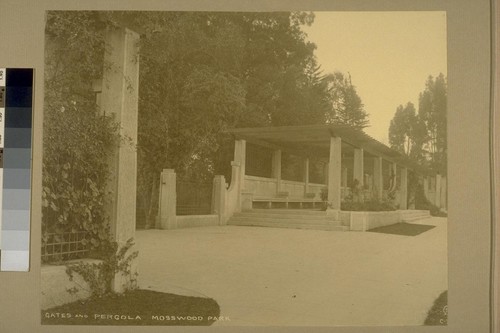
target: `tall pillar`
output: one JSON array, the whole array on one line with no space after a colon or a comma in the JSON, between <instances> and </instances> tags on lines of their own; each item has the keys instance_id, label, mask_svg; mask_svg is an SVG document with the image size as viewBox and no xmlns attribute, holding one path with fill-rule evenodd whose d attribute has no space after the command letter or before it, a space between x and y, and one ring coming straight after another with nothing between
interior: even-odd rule
<instances>
[{"instance_id":1,"label":"tall pillar","mask_svg":"<svg viewBox=\"0 0 500 333\"><path fill-rule=\"evenodd\" d=\"M441 208L441 176L442 175L438 174L436 176L436 180L435 199L435 205L439 208Z\"/></svg>"},{"instance_id":2,"label":"tall pillar","mask_svg":"<svg viewBox=\"0 0 500 333\"><path fill-rule=\"evenodd\" d=\"M281 173L282 165L281 167L282 151L280 150L275 150L273 151L272 170L272 177L276 179L277 180L276 185L276 195L281 189Z\"/></svg>"},{"instance_id":3,"label":"tall pillar","mask_svg":"<svg viewBox=\"0 0 500 333\"><path fill-rule=\"evenodd\" d=\"M427 200L429 200L429 180L428 176L424 175L423 178L423 185L424 195Z\"/></svg>"},{"instance_id":4,"label":"tall pillar","mask_svg":"<svg viewBox=\"0 0 500 333\"><path fill-rule=\"evenodd\" d=\"M363 201L364 199L364 157L363 149L355 148L354 150L353 173L353 180L357 180L357 186L358 194L353 193L353 198L354 197L356 201Z\"/></svg>"},{"instance_id":5,"label":"tall pillar","mask_svg":"<svg viewBox=\"0 0 500 333\"><path fill-rule=\"evenodd\" d=\"M406 210L407 208L407 202L408 188L407 190L408 182L408 169L403 167L402 169L401 167L401 176L400 197L400 209Z\"/></svg>"},{"instance_id":6,"label":"tall pillar","mask_svg":"<svg viewBox=\"0 0 500 333\"><path fill-rule=\"evenodd\" d=\"M355 148L354 151L354 166L353 175L354 179L357 179L360 189L362 189L364 184L364 168L363 149L359 148Z\"/></svg>"},{"instance_id":7,"label":"tall pillar","mask_svg":"<svg viewBox=\"0 0 500 333\"><path fill-rule=\"evenodd\" d=\"M348 176L348 168L346 167L342 167L341 176L341 187L347 187L347 186L348 180L347 182Z\"/></svg>"},{"instance_id":8,"label":"tall pillar","mask_svg":"<svg viewBox=\"0 0 500 333\"><path fill-rule=\"evenodd\" d=\"M304 163L304 171L303 180L305 184L304 187L304 194L305 196L308 192L309 194L309 158L305 158Z\"/></svg>"},{"instance_id":9,"label":"tall pillar","mask_svg":"<svg viewBox=\"0 0 500 333\"><path fill-rule=\"evenodd\" d=\"M103 113L107 115L114 115L114 120L120 124L119 133L121 137L127 137L131 141L119 145L110 156L110 180L108 184L108 190L113 194L106 211L110 217L111 229L114 239L121 248L127 241L135 236L136 218L136 194L137 160L136 148L137 140L139 72L138 49L139 35L126 28L114 28L106 32L105 39L104 67L102 89L100 97L100 106ZM124 291L125 277L116 275L113 285L114 290L118 292ZM136 272L135 264L133 261L131 271Z\"/></svg>"},{"instance_id":10,"label":"tall pillar","mask_svg":"<svg viewBox=\"0 0 500 333\"><path fill-rule=\"evenodd\" d=\"M375 193L374 194L378 199L382 199L383 191L383 182L382 163L382 159L383 158L375 156L374 161L373 183Z\"/></svg>"},{"instance_id":11,"label":"tall pillar","mask_svg":"<svg viewBox=\"0 0 500 333\"><path fill-rule=\"evenodd\" d=\"M327 185L328 185L328 178L329 168L329 164L327 161L324 165L324 171L323 169L324 177L324 184Z\"/></svg>"},{"instance_id":12,"label":"tall pillar","mask_svg":"<svg viewBox=\"0 0 500 333\"><path fill-rule=\"evenodd\" d=\"M332 209L340 210L341 204L341 137L330 137L330 150L328 168L328 201Z\"/></svg>"},{"instance_id":13,"label":"tall pillar","mask_svg":"<svg viewBox=\"0 0 500 333\"><path fill-rule=\"evenodd\" d=\"M177 228L176 211L176 172L172 169L163 169L160 180L159 213L159 227L162 229L166 229L168 230Z\"/></svg>"},{"instance_id":14,"label":"tall pillar","mask_svg":"<svg viewBox=\"0 0 500 333\"><path fill-rule=\"evenodd\" d=\"M442 176L441 179L441 198L440 203L441 201L441 207L445 210L447 210L447 180L446 176Z\"/></svg>"},{"instance_id":15,"label":"tall pillar","mask_svg":"<svg viewBox=\"0 0 500 333\"><path fill-rule=\"evenodd\" d=\"M237 185L236 192L237 199L236 200L235 211L237 212L241 211L241 204L242 200L241 198L241 194L244 188L245 167L246 161L246 141L242 139L237 139L239 140L235 140L234 163L235 166L238 166L239 172L237 172L239 179L234 183Z\"/></svg>"},{"instance_id":16,"label":"tall pillar","mask_svg":"<svg viewBox=\"0 0 500 333\"><path fill-rule=\"evenodd\" d=\"M213 182L213 187L212 202L211 213L219 216L219 225L226 225L227 220L226 219L225 209L226 205L226 183L224 175L215 175Z\"/></svg>"},{"instance_id":17,"label":"tall pillar","mask_svg":"<svg viewBox=\"0 0 500 333\"><path fill-rule=\"evenodd\" d=\"M397 187L397 164L395 163L391 163L390 170L390 191L395 191Z\"/></svg>"}]
</instances>

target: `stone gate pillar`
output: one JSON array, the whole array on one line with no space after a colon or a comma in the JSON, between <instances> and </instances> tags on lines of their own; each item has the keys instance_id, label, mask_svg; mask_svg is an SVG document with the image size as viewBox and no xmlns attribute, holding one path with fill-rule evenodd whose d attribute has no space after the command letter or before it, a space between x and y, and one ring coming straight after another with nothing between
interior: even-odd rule
<instances>
[{"instance_id":1,"label":"stone gate pillar","mask_svg":"<svg viewBox=\"0 0 500 333\"><path fill-rule=\"evenodd\" d=\"M226 183L224 175L215 175L213 182L212 202L211 211L212 214L218 215L219 225L226 225L227 220L226 215Z\"/></svg>"},{"instance_id":2,"label":"stone gate pillar","mask_svg":"<svg viewBox=\"0 0 500 333\"><path fill-rule=\"evenodd\" d=\"M246 166L246 140L240 139L236 140L235 139L234 161L234 166L237 166L239 172L237 172L238 180L230 180L236 184L234 191L231 191L232 195L236 196L235 212L240 212L242 208L242 192L244 189L244 182Z\"/></svg>"},{"instance_id":3,"label":"stone gate pillar","mask_svg":"<svg viewBox=\"0 0 500 333\"><path fill-rule=\"evenodd\" d=\"M176 210L176 172L172 169L164 169L160 175L159 196L159 229L177 229Z\"/></svg>"},{"instance_id":4,"label":"stone gate pillar","mask_svg":"<svg viewBox=\"0 0 500 333\"><path fill-rule=\"evenodd\" d=\"M104 69L100 105L102 112L107 115L114 115L115 120L120 126L119 135L130 140L119 145L110 157L111 175L108 188L112 193L112 200L107 210L110 217L111 228L115 241L121 246L135 236L136 218L136 185L137 163L136 145L137 141L139 72L138 49L139 34L125 28L113 28L106 32L105 41ZM117 276L114 283L114 291L122 292L125 281L123 277ZM134 262L132 271L135 272L135 264Z\"/></svg>"}]
</instances>

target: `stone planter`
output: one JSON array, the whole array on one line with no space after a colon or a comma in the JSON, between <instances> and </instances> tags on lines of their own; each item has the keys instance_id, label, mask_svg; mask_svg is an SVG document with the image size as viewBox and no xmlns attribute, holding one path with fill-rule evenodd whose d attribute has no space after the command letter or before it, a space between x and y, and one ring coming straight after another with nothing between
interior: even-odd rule
<instances>
[{"instance_id":1,"label":"stone planter","mask_svg":"<svg viewBox=\"0 0 500 333\"><path fill-rule=\"evenodd\" d=\"M366 231L375 228L379 227L393 224L401 222L401 215L400 211L382 211L378 212L356 211L350 211L348 212L342 212L341 216L341 220L343 225L348 225L351 231Z\"/></svg>"}]
</instances>

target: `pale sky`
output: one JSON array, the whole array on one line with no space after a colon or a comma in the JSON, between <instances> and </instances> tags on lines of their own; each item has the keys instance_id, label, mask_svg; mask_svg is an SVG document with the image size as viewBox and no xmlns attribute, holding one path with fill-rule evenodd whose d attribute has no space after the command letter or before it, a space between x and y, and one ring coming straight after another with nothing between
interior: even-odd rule
<instances>
[{"instance_id":1,"label":"pale sky","mask_svg":"<svg viewBox=\"0 0 500 333\"><path fill-rule=\"evenodd\" d=\"M303 27L310 40L317 45L316 54L318 62L325 73L338 71L351 74L352 82L362 100L369 115L370 127L365 128L365 132L381 142L388 144L388 133L389 125L398 105L412 102L418 111L418 97L420 92L424 90L428 75L437 76L440 72L447 76L446 47L446 12L435 12L315 12L315 21L311 27Z\"/></svg>"}]
</instances>

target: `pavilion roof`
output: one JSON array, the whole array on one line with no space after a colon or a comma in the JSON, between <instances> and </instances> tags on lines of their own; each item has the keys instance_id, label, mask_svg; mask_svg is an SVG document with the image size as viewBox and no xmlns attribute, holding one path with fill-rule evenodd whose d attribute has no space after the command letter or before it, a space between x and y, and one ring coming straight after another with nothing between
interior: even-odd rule
<instances>
[{"instance_id":1,"label":"pavilion roof","mask_svg":"<svg viewBox=\"0 0 500 333\"><path fill-rule=\"evenodd\" d=\"M372 155L379 156L391 162L393 162L422 174L430 175L436 173L428 168L417 163L406 156L375 139L362 131L347 125L326 124L326 125L285 126L273 127L245 128L239 128L229 129L228 132L233 134L238 139L243 139L249 142L277 149L283 149L298 152L303 152L310 156L315 151L320 151L329 152L330 137L340 137L342 142L357 148L361 148Z\"/></svg>"}]
</instances>

